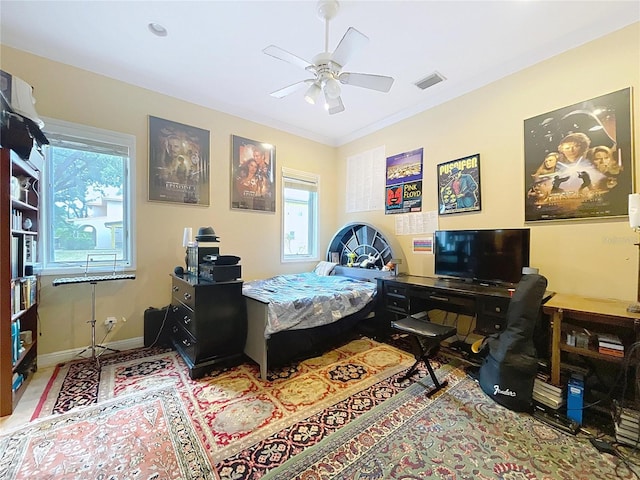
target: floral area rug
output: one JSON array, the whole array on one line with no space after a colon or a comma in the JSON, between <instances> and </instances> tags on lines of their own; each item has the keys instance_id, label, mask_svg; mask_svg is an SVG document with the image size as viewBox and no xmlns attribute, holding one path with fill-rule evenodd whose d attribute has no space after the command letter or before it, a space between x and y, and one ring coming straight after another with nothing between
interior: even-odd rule
<instances>
[{"instance_id":1,"label":"floral area rug","mask_svg":"<svg viewBox=\"0 0 640 480\"><path fill-rule=\"evenodd\" d=\"M528 414L513 412L499 405L484 394L477 384L457 368L449 372L449 386L430 399L425 396L426 387L421 380L324 439L265 475L262 479L313 480L336 479L393 479L414 480L431 478L444 479L572 479L625 479L637 478L619 458L598 453L586 437L576 437L563 433L541 423Z\"/></svg>"},{"instance_id":2,"label":"floral area rug","mask_svg":"<svg viewBox=\"0 0 640 480\"><path fill-rule=\"evenodd\" d=\"M101 362L102 368L96 372L95 362L75 362L60 369L50 383L37 412L40 416L81 407L94 401L100 402L171 385L178 393L195 432L212 465L233 479L258 478L308 446L312 445L365 412L403 390L409 383L399 384L396 379L415 361L412 355L400 349L365 338L360 338L332 350L321 356L269 372L269 382L260 381L258 366L250 362L232 368L216 370L212 374L197 380L191 380L182 359L174 351L154 351L149 357L133 352L105 357Z\"/></svg>"},{"instance_id":3,"label":"floral area rug","mask_svg":"<svg viewBox=\"0 0 640 480\"><path fill-rule=\"evenodd\" d=\"M216 475L210 464L179 393L171 384L160 388L144 390L64 414L50 416L30 423L21 428L0 436L0 478L5 479L176 479L216 479Z\"/></svg>"}]
</instances>

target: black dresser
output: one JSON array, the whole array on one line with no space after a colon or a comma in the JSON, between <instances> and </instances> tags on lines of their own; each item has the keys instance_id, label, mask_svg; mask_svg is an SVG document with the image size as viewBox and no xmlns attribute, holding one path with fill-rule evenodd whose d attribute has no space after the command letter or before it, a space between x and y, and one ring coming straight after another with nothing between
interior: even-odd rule
<instances>
[{"instance_id":1,"label":"black dresser","mask_svg":"<svg viewBox=\"0 0 640 480\"><path fill-rule=\"evenodd\" d=\"M171 341L188 366L190 377L195 379L207 374L214 366L238 364L241 360L246 339L247 325L246 303L242 293L243 282L239 280L223 282L210 282L192 275L172 275L172 298L169 310L169 334Z\"/></svg>"}]
</instances>

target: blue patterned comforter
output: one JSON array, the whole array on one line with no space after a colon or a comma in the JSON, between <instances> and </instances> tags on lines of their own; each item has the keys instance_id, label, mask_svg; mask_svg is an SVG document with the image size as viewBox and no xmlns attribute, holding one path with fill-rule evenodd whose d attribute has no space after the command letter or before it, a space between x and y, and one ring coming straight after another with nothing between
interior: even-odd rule
<instances>
[{"instance_id":1,"label":"blue patterned comforter","mask_svg":"<svg viewBox=\"0 0 640 480\"><path fill-rule=\"evenodd\" d=\"M282 275L263 280L248 281L243 284L243 295L268 304L268 320L265 332L265 338L269 338L271 334L284 330L309 328L332 323L365 307L374 298L376 291L376 283L339 276L320 276L312 272Z\"/></svg>"}]
</instances>

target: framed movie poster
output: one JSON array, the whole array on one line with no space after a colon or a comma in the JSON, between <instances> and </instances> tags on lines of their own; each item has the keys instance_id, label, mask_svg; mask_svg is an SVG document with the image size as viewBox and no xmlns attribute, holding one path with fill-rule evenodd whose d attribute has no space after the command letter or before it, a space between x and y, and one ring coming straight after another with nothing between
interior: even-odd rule
<instances>
[{"instance_id":1,"label":"framed movie poster","mask_svg":"<svg viewBox=\"0 0 640 480\"><path fill-rule=\"evenodd\" d=\"M231 201L231 207L237 209L243 209L268 212L275 212L276 195L275 190L275 164L276 158L274 146L269 144L232 135Z\"/></svg>"},{"instance_id":2,"label":"framed movie poster","mask_svg":"<svg viewBox=\"0 0 640 480\"><path fill-rule=\"evenodd\" d=\"M438 177L438 213L441 215L475 211L481 211L480 168L480 154L473 155L437 165Z\"/></svg>"},{"instance_id":3,"label":"framed movie poster","mask_svg":"<svg viewBox=\"0 0 640 480\"><path fill-rule=\"evenodd\" d=\"M423 149L422 148L403 153L386 158L386 181L385 204L385 214L395 214L415 212L421 212L422 208L423 161Z\"/></svg>"},{"instance_id":4,"label":"framed movie poster","mask_svg":"<svg viewBox=\"0 0 640 480\"><path fill-rule=\"evenodd\" d=\"M209 206L209 186L210 156L209 131L156 117L149 116L149 200Z\"/></svg>"},{"instance_id":5,"label":"framed movie poster","mask_svg":"<svg viewBox=\"0 0 640 480\"><path fill-rule=\"evenodd\" d=\"M524 120L525 168L525 221L558 220L621 216L628 214L627 201L633 185L633 165L631 141L631 87Z\"/></svg>"}]
</instances>

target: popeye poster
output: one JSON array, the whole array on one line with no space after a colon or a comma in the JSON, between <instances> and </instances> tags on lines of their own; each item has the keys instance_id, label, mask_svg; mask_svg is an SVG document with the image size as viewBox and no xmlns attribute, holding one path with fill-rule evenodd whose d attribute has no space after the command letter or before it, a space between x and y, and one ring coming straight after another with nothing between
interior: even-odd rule
<instances>
[{"instance_id":1,"label":"popeye poster","mask_svg":"<svg viewBox=\"0 0 640 480\"><path fill-rule=\"evenodd\" d=\"M620 216L627 215L627 197L632 191L632 164L630 102L632 89L627 88L537 116L524 121L525 169L525 221L560 220Z\"/></svg>"},{"instance_id":2,"label":"popeye poster","mask_svg":"<svg viewBox=\"0 0 640 480\"><path fill-rule=\"evenodd\" d=\"M422 211L423 148L393 156L387 158L386 167L385 214L391 214L417 212Z\"/></svg>"},{"instance_id":3,"label":"popeye poster","mask_svg":"<svg viewBox=\"0 0 640 480\"><path fill-rule=\"evenodd\" d=\"M477 211L481 210L480 178L480 155L476 154L437 165L438 176L439 214L449 214L465 212Z\"/></svg>"},{"instance_id":4,"label":"popeye poster","mask_svg":"<svg viewBox=\"0 0 640 480\"><path fill-rule=\"evenodd\" d=\"M156 201L202 205L209 206L209 131L156 117L149 116L149 200Z\"/></svg>"}]
</instances>

